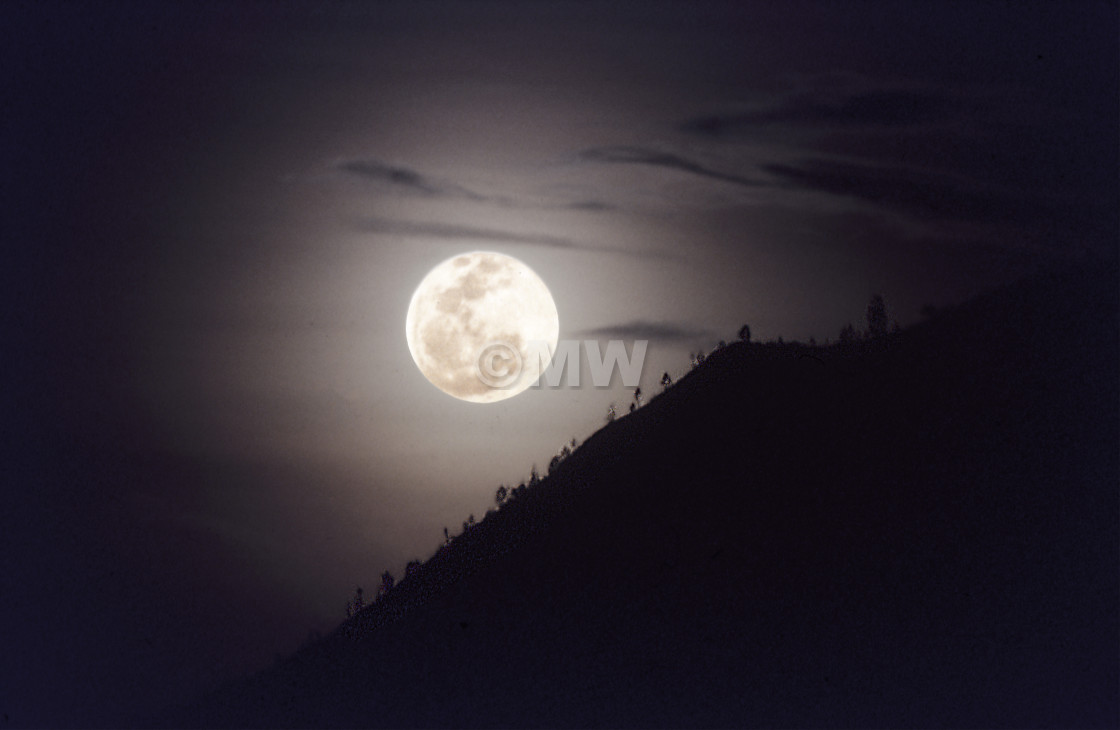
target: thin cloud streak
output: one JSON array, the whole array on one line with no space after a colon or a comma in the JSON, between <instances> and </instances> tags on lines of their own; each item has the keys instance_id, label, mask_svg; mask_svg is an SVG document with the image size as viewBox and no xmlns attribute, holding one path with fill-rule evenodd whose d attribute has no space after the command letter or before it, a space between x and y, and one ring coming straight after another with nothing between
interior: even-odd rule
<instances>
[{"instance_id":1,"label":"thin cloud streak","mask_svg":"<svg viewBox=\"0 0 1120 730\"><path fill-rule=\"evenodd\" d=\"M578 336L603 339L642 339L675 342L691 342L714 335L710 330L687 325L641 320L636 320L626 323L613 324L577 332Z\"/></svg>"},{"instance_id":2,"label":"thin cloud streak","mask_svg":"<svg viewBox=\"0 0 1120 730\"><path fill-rule=\"evenodd\" d=\"M594 246L569 238L547 234L518 232L435 222L420 222L371 217L359 219L356 225L358 229L365 232L392 235L410 238L435 238L445 240L472 240L482 242L496 242L542 246L560 249L619 254L631 256L666 258L679 258L676 254L608 246Z\"/></svg>"},{"instance_id":3,"label":"thin cloud streak","mask_svg":"<svg viewBox=\"0 0 1120 730\"><path fill-rule=\"evenodd\" d=\"M586 161L619 164L634 164L651 166L674 170L750 188L764 187L770 184L762 180L753 179L711 169L696 162L672 153L662 152L634 146L610 146L583 150L579 154L579 158Z\"/></svg>"},{"instance_id":4,"label":"thin cloud streak","mask_svg":"<svg viewBox=\"0 0 1120 730\"><path fill-rule=\"evenodd\" d=\"M460 184L434 178L408 167L393 165L375 159L354 159L336 163L335 168L350 175L389 186L401 193L421 197L469 201L516 209L547 209L598 212L613 210L614 206L600 200L580 200L557 203L534 202L502 195L490 195L479 193Z\"/></svg>"},{"instance_id":5,"label":"thin cloud streak","mask_svg":"<svg viewBox=\"0 0 1120 730\"><path fill-rule=\"evenodd\" d=\"M805 96L787 100L773 108L748 113L704 116L685 121L678 127L679 131L710 137L735 136L763 126L805 126L823 129L852 128L899 128L912 127L944 120L953 106L944 96L921 92L898 90L882 90L846 96L840 99L821 99Z\"/></svg>"},{"instance_id":6,"label":"thin cloud streak","mask_svg":"<svg viewBox=\"0 0 1120 730\"><path fill-rule=\"evenodd\" d=\"M509 203L506 198L482 195L457 184L436 180L410 168L387 164L377 160L363 159L340 162L336 167L340 170L363 179L384 183L410 193L427 197L439 197L472 200L478 202Z\"/></svg>"},{"instance_id":7,"label":"thin cloud streak","mask_svg":"<svg viewBox=\"0 0 1120 730\"><path fill-rule=\"evenodd\" d=\"M983 223L998 223L1011 220L1036 222L1060 218L1062 214L1041 200L984 189L967 190L958 182L916 173L907 169L837 163L821 160L808 160L796 165L766 165L763 169L793 186L855 199L898 211L920 219L936 219Z\"/></svg>"},{"instance_id":8,"label":"thin cloud streak","mask_svg":"<svg viewBox=\"0 0 1120 730\"><path fill-rule=\"evenodd\" d=\"M483 240L536 245L565 249L590 248L567 238L546 234L526 233L431 222L418 222L372 217L360 219L358 226L362 231L409 237L431 237L443 239L468 240Z\"/></svg>"}]
</instances>

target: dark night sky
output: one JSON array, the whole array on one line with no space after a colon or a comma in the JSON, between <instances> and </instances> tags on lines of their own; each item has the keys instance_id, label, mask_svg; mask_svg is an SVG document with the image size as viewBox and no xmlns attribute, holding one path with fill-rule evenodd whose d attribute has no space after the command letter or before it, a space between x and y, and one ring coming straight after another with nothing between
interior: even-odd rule
<instances>
[{"instance_id":1,"label":"dark night sky","mask_svg":"<svg viewBox=\"0 0 1120 730\"><path fill-rule=\"evenodd\" d=\"M901 325L917 322L923 304L949 304L1048 264L1115 252L1118 223L1118 20L1116 3L704 3L100 4L8 2L0 6L3 289L5 470L0 541L0 709L17 724L82 724L155 709L258 666L339 622L352 589L435 550L443 531L487 510L497 485L522 480L572 436L582 439L600 425L608 403L629 401L627 388L534 390L494 405L462 403L433 388L412 363L403 333L409 296L429 268L460 251L494 249L529 263L553 291L563 338L649 338L643 386L653 391L662 371L684 372L690 350L710 347L749 321L757 339L833 339L846 322L860 323L869 294L881 292Z\"/></svg>"}]
</instances>

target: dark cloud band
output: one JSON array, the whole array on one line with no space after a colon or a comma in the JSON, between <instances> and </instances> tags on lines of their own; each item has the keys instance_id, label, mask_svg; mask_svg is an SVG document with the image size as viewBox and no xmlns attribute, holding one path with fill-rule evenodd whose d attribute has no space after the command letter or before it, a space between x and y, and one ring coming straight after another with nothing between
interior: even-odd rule
<instances>
[{"instance_id":1,"label":"dark cloud band","mask_svg":"<svg viewBox=\"0 0 1120 730\"><path fill-rule=\"evenodd\" d=\"M635 320L630 322L608 325L578 332L578 336L605 339L648 339L661 341L682 342L691 342L701 339L711 337L712 333L707 329L681 324Z\"/></svg>"},{"instance_id":2,"label":"dark cloud band","mask_svg":"<svg viewBox=\"0 0 1120 730\"><path fill-rule=\"evenodd\" d=\"M711 169L696 162L675 154L631 146L611 146L584 150L578 154L581 159L593 162L623 164L634 164L658 167L684 172L703 177L748 187L756 187L766 185L763 181Z\"/></svg>"}]
</instances>

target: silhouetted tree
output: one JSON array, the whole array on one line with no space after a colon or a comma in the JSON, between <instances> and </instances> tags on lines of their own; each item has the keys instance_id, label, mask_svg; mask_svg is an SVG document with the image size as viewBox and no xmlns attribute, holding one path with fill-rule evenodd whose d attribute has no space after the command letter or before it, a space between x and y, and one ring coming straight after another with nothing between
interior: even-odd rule
<instances>
[{"instance_id":1,"label":"silhouetted tree","mask_svg":"<svg viewBox=\"0 0 1120 730\"><path fill-rule=\"evenodd\" d=\"M809 346L811 347L815 347L817 343L816 342L815 337L811 336L808 341Z\"/></svg>"},{"instance_id":2,"label":"silhouetted tree","mask_svg":"<svg viewBox=\"0 0 1120 730\"><path fill-rule=\"evenodd\" d=\"M361 611L364 605L363 596L363 592L361 587L357 587L354 599L347 604L347 614L348 618L355 616Z\"/></svg>"},{"instance_id":3,"label":"silhouetted tree","mask_svg":"<svg viewBox=\"0 0 1120 730\"><path fill-rule=\"evenodd\" d=\"M868 326L868 334L873 338L883 337L887 334L888 326L888 318L885 303L881 295L875 294L871 299L868 305L866 315Z\"/></svg>"},{"instance_id":4,"label":"silhouetted tree","mask_svg":"<svg viewBox=\"0 0 1120 730\"><path fill-rule=\"evenodd\" d=\"M536 466L534 464L531 469L531 473L529 482L528 487L535 487L541 480Z\"/></svg>"},{"instance_id":5,"label":"silhouetted tree","mask_svg":"<svg viewBox=\"0 0 1120 730\"><path fill-rule=\"evenodd\" d=\"M667 388L672 385L672 379L666 371L659 383L663 386L663 390Z\"/></svg>"},{"instance_id":6,"label":"silhouetted tree","mask_svg":"<svg viewBox=\"0 0 1120 730\"><path fill-rule=\"evenodd\" d=\"M548 473L553 474L561 461L560 455L556 455L550 460L548 469Z\"/></svg>"},{"instance_id":7,"label":"silhouetted tree","mask_svg":"<svg viewBox=\"0 0 1120 730\"><path fill-rule=\"evenodd\" d=\"M840 344L843 346L849 346L855 342L857 338L856 332L852 324L848 323L841 331L839 336Z\"/></svg>"},{"instance_id":8,"label":"silhouetted tree","mask_svg":"<svg viewBox=\"0 0 1120 730\"><path fill-rule=\"evenodd\" d=\"M506 486L502 485L497 489L495 497L496 502L499 507L504 504L509 495L509 491Z\"/></svg>"},{"instance_id":9,"label":"silhouetted tree","mask_svg":"<svg viewBox=\"0 0 1120 730\"><path fill-rule=\"evenodd\" d=\"M449 533L449 529L445 526L443 529L445 540L445 545L450 544L451 540Z\"/></svg>"},{"instance_id":10,"label":"silhouetted tree","mask_svg":"<svg viewBox=\"0 0 1120 730\"><path fill-rule=\"evenodd\" d=\"M751 339L751 331L749 325L745 324L739 329L738 336L741 341L750 343Z\"/></svg>"},{"instance_id":11,"label":"silhouetted tree","mask_svg":"<svg viewBox=\"0 0 1120 730\"><path fill-rule=\"evenodd\" d=\"M634 413L637 409L637 407L635 403L631 402L629 405L629 413Z\"/></svg>"},{"instance_id":12,"label":"silhouetted tree","mask_svg":"<svg viewBox=\"0 0 1120 730\"><path fill-rule=\"evenodd\" d=\"M389 593L393 588L395 581L393 576L390 571L385 571L381 577L381 585L379 589L378 596L379 598Z\"/></svg>"},{"instance_id":13,"label":"silhouetted tree","mask_svg":"<svg viewBox=\"0 0 1120 730\"><path fill-rule=\"evenodd\" d=\"M416 575L419 571L421 567L421 562L417 560L413 560L406 564L405 573L405 577L411 577Z\"/></svg>"}]
</instances>

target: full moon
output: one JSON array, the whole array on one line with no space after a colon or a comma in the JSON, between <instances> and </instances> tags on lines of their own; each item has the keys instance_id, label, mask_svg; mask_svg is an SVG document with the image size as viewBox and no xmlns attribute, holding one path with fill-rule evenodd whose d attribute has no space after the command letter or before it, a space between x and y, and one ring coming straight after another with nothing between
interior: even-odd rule
<instances>
[{"instance_id":1,"label":"full moon","mask_svg":"<svg viewBox=\"0 0 1120 730\"><path fill-rule=\"evenodd\" d=\"M426 275L412 297L406 320L406 338L412 356L421 373L436 387L459 399L479 403L495 402L518 395L537 381L557 343L559 327L557 310L549 290L540 277L521 261L502 254L478 251L458 255L439 264Z\"/></svg>"}]
</instances>

